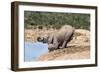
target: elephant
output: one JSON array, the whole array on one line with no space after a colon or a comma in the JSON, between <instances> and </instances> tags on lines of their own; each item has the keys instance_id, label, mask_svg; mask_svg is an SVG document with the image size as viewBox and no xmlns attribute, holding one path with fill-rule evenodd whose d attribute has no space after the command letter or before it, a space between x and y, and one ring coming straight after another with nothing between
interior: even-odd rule
<instances>
[{"instance_id":1,"label":"elephant","mask_svg":"<svg viewBox=\"0 0 100 73\"><path fill-rule=\"evenodd\" d=\"M39 42L48 43L48 47L49 51L54 51L52 50L60 49L67 48L68 41L69 43L71 41L75 31L75 28L69 25L65 25L61 27L57 32L53 33L49 36L45 37L41 36L43 37L38 37L37 39Z\"/></svg>"}]
</instances>

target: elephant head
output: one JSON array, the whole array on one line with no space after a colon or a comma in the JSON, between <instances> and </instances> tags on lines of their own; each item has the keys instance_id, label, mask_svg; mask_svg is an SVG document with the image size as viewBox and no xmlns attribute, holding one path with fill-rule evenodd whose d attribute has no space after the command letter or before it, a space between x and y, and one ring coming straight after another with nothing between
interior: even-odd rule
<instances>
[{"instance_id":1,"label":"elephant head","mask_svg":"<svg viewBox=\"0 0 100 73\"><path fill-rule=\"evenodd\" d=\"M40 42L51 44L53 43L53 36L39 36L41 37L37 37L37 41Z\"/></svg>"},{"instance_id":2,"label":"elephant head","mask_svg":"<svg viewBox=\"0 0 100 73\"><path fill-rule=\"evenodd\" d=\"M48 37L37 37L37 41L39 42L48 43Z\"/></svg>"}]
</instances>

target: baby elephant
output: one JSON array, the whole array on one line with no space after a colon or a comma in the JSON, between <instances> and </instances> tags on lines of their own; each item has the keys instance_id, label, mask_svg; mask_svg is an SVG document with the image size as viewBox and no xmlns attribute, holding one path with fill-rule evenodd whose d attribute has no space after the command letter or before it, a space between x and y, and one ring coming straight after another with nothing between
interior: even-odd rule
<instances>
[{"instance_id":1,"label":"baby elephant","mask_svg":"<svg viewBox=\"0 0 100 73\"><path fill-rule=\"evenodd\" d=\"M68 42L70 42L73 36L75 30L72 26L68 25L65 25L60 28L62 29L60 29L56 32L51 34L51 35L47 37L43 37L42 35L42 37L38 37L37 39L39 42L48 43L48 47L49 51L55 50L58 49L62 49L67 47Z\"/></svg>"}]
</instances>

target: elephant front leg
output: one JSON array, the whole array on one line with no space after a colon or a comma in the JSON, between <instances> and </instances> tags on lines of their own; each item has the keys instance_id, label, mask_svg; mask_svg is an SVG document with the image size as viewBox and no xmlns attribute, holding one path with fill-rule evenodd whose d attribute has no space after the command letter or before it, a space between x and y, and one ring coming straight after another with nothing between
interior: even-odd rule
<instances>
[{"instance_id":1,"label":"elephant front leg","mask_svg":"<svg viewBox=\"0 0 100 73\"><path fill-rule=\"evenodd\" d=\"M58 49L58 45L59 45L56 37L53 37L53 41L52 44L48 44L49 51L55 50Z\"/></svg>"},{"instance_id":2,"label":"elephant front leg","mask_svg":"<svg viewBox=\"0 0 100 73\"><path fill-rule=\"evenodd\" d=\"M61 49L65 48L67 43L67 41L64 41L61 47L59 48Z\"/></svg>"},{"instance_id":3,"label":"elephant front leg","mask_svg":"<svg viewBox=\"0 0 100 73\"><path fill-rule=\"evenodd\" d=\"M57 39L58 38L54 36L53 38L53 42L52 45L53 45L55 49L57 49L59 44Z\"/></svg>"},{"instance_id":4,"label":"elephant front leg","mask_svg":"<svg viewBox=\"0 0 100 73\"><path fill-rule=\"evenodd\" d=\"M52 44L48 44L48 47L49 51L52 51L57 49L57 45Z\"/></svg>"}]
</instances>

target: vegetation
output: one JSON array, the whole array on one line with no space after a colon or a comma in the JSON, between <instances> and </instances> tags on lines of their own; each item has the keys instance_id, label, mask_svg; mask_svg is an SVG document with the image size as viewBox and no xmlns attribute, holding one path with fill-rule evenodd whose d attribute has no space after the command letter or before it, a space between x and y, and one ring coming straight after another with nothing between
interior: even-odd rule
<instances>
[{"instance_id":1,"label":"vegetation","mask_svg":"<svg viewBox=\"0 0 100 73\"><path fill-rule=\"evenodd\" d=\"M63 25L67 24L72 26L76 28L87 29L89 30L90 28L90 15L89 14L85 14L73 13L67 13L53 12L45 12L31 11L25 11L24 14L24 18L25 28L27 29L34 28L34 29L38 27L40 29L42 29L44 26L48 28L52 27L53 28L57 28L57 29L61 27Z\"/></svg>"}]
</instances>

